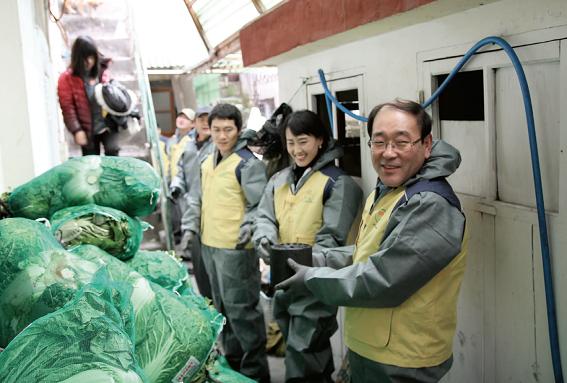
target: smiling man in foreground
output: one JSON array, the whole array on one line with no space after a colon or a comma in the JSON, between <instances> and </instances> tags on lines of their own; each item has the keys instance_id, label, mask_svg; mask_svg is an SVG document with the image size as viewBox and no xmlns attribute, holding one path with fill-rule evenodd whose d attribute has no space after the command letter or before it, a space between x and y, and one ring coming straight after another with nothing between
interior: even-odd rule
<instances>
[{"instance_id":1,"label":"smiling man in foreground","mask_svg":"<svg viewBox=\"0 0 567 383\"><path fill-rule=\"evenodd\" d=\"M374 107L370 114L368 124L372 162L379 179L375 190L367 199L357 240L355 246L324 251L327 267L307 267L288 261L297 274L276 287L294 290L298 293L312 294L329 305L346 306L344 331L353 383L368 382L437 382L452 366L452 342L456 326L456 304L465 266L466 250L465 219L458 199L445 178L455 172L460 163L460 153L444 141L433 141L431 134L431 119L419 104L410 101L397 100Z\"/></svg>"}]
</instances>

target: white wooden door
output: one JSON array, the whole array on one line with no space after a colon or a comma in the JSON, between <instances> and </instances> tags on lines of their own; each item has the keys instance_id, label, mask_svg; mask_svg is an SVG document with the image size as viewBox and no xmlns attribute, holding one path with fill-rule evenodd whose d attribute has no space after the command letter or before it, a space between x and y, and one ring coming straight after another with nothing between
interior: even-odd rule
<instances>
[{"instance_id":1,"label":"white wooden door","mask_svg":"<svg viewBox=\"0 0 567 383\"><path fill-rule=\"evenodd\" d=\"M434 104L431 111L434 118L434 134L460 149L463 161L459 171L449 179L462 200L471 236L466 272L458 308L458 326L454 344L454 365L443 382L547 382L553 380L547 325L540 247L524 107L516 75L504 51L494 51L475 56L464 70L482 70L484 93L484 121L443 121L439 119L438 105ZM567 352L567 334L561 330L561 319L566 322L566 297L561 288L567 285L560 278L565 261L560 256L565 249L561 233L565 232L564 216L565 196L565 119L567 66L565 58L566 40L557 40L518 47L516 52L522 61L531 92L535 118L544 192L555 272L556 294L563 353ZM448 73L461 58L439 58L421 62L424 95L428 97L436 87L435 76Z\"/></svg>"}]
</instances>

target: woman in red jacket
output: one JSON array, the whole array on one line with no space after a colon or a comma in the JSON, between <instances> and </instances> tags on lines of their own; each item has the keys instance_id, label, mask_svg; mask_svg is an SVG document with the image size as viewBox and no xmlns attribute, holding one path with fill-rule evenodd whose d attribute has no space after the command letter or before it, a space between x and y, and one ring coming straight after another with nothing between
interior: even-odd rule
<instances>
[{"instance_id":1,"label":"woman in red jacket","mask_svg":"<svg viewBox=\"0 0 567 383\"><path fill-rule=\"evenodd\" d=\"M106 70L109 60L102 59L93 40L87 36L78 36L73 44L71 54L71 63L68 69L60 75L58 83L58 95L66 127L73 135L75 143L81 146L83 155L100 154L100 143L104 146L104 155L118 156L119 148L117 140L118 136L116 132L110 130L105 124L101 106L97 103L94 90L97 83L106 81L108 77Z\"/></svg>"}]
</instances>

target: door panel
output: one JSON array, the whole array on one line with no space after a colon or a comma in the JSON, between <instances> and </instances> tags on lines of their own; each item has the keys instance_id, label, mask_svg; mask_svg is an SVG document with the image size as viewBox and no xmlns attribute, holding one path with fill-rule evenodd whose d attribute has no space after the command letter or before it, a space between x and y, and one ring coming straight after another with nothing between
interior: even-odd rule
<instances>
[{"instance_id":1,"label":"door panel","mask_svg":"<svg viewBox=\"0 0 567 383\"><path fill-rule=\"evenodd\" d=\"M490 195L491 191L491 182L493 182L490 163L489 147L486 145L488 132L484 121L440 121L441 130L440 137L449 142L460 151L462 161L458 171L448 178L455 191L461 193L481 197Z\"/></svg>"},{"instance_id":2,"label":"door panel","mask_svg":"<svg viewBox=\"0 0 567 383\"><path fill-rule=\"evenodd\" d=\"M509 61L501 50L476 56L465 66L464 70L483 70L485 121L440 121L437 106L432 106L435 133L459 149L463 160L461 167L450 179L462 201L470 232L469 255L458 307L458 325L454 343L454 366L442 382L533 382L554 381L548 339L545 295L535 201L524 107L516 75ZM565 136L561 134L562 110L566 69L559 48L561 41L552 41L517 48L516 52L522 61L532 96L547 212L559 212L565 201L559 190L563 184L561 166L565 161L561 155ZM424 95L429 96L436 87L435 76L449 72L460 58L453 57L422 63ZM559 285L565 283L558 277L562 248L557 244L552 250L558 307L567 312ZM561 215L548 213L550 238L564 238L560 231ZM561 315L557 320L561 329Z\"/></svg>"},{"instance_id":3,"label":"door panel","mask_svg":"<svg viewBox=\"0 0 567 383\"><path fill-rule=\"evenodd\" d=\"M525 115L520 90L514 69L510 67L495 69L496 137L497 165L499 200L525 206L535 207L535 198ZM558 211L559 173L559 110L559 61L523 65L530 88L535 120L545 204L548 211Z\"/></svg>"},{"instance_id":4,"label":"door panel","mask_svg":"<svg viewBox=\"0 0 567 383\"><path fill-rule=\"evenodd\" d=\"M494 365L494 340L492 336L485 336L493 331L489 325L494 319L493 301L494 281L494 246L495 223L494 216L491 211L480 211L474 198L465 196L460 199L467 218L467 228L469 235L469 244L466 270L461 289L457 311L458 315L456 332L453 344L453 366L447 375L443 378L442 382L458 382L465 383L472 382L495 381L491 379L485 380L486 370L491 371L492 367L483 370L482 366Z\"/></svg>"}]
</instances>

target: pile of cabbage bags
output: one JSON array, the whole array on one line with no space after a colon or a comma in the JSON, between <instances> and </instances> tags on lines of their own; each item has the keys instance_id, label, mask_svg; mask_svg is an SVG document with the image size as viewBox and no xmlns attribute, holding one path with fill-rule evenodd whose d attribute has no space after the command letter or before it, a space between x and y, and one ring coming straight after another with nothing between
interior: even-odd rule
<instances>
[{"instance_id":1,"label":"pile of cabbage bags","mask_svg":"<svg viewBox=\"0 0 567 383\"><path fill-rule=\"evenodd\" d=\"M63 382L68 383L112 382L133 383L148 382L135 359L133 338L134 328L132 305L127 297L129 293L128 289L109 280L102 270L92 283L83 287L71 301L62 308L35 321L15 338L0 355L0 381L6 383L34 382L53 383Z\"/></svg>"},{"instance_id":2,"label":"pile of cabbage bags","mask_svg":"<svg viewBox=\"0 0 567 383\"><path fill-rule=\"evenodd\" d=\"M70 159L42 174L28 182L3 195L1 203L6 206L9 214L13 217L23 217L32 219L43 218L48 218L56 212L67 207L91 204L110 207L120 210L133 217L140 217L148 215L154 211L158 202L160 182L158 175L148 163L134 158L122 157L116 157L85 156Z\"/></svg>"},{"instance_id":3,"label":"pile of cabbage bags","mask_svg":"<svg viewBox=\"0 0 567 383\"><path fill-rule=\"evenodd\" d=\"M147 163L132 158L88 156L69 160L0 197L0 382L54 382L77 383L103 382L124 383L207 382L246 383L251 381L223 365L216 354L211 354L224 322L224 317L211 306L209 301L193 292L186 267L172 253L160 251L148 252L138 251L147 224L136 218L150 214L155 208L159 195L159 178Z\"/></svg>"},{"instance_id":4,"label":"pile of cabbage bags","mask_svg":"<svg viewBox=\"0 0 567 383\"><path fill-rule=\"evenodd\" d=\"M170 382L173 377L182 378L186 376L190 378L199 371L207 359L222 328L224 317L208 304L206 300L190 291L181 296L150 281L124 263L90 244L74 248L72 252L85 259L106 267L112 279L126 282L133 287L131 298L135 315L136 341L136 357L150 382Z\"/></svg>"},{"instance_id":5,"label":"pile of cabbage bags","mask_svg":"<svg viewBox=\"0 0 567 383\"><path fill-rule=\"evenodd\" d=\"M92 245L79 246L68 252L61 246L44 225L38 222L21 218L0 219L0 347L7 347L15 336L36 319L58 310L73 299L81 288L94 280L96 272L103 267L107 270L111 280L125 285L130 291L128 298L132 304L134 315L134 335L131 341L136 345L135 357L148 382L170 382L174 379L188 383L204 365L222 328L225 319L211 307L205 299L188 291L182 296L151 282L118 259ZM55 355L57 347L46 336L35 344L48 354ZM0 374L5 370L0 363ZM66 323L62 321L59 326L66 327Z\"/></svg>"}]
</instances>

